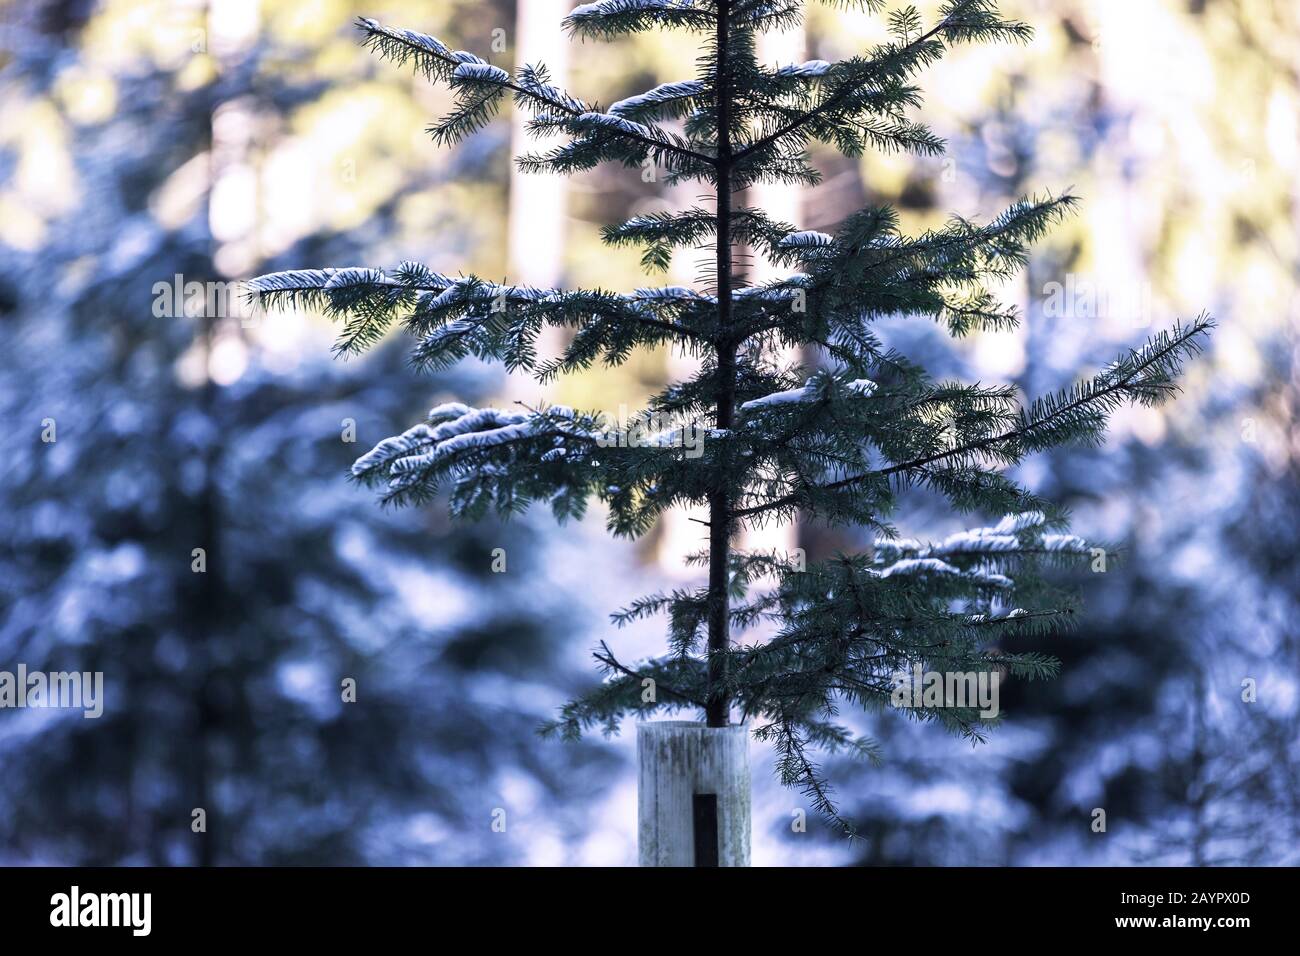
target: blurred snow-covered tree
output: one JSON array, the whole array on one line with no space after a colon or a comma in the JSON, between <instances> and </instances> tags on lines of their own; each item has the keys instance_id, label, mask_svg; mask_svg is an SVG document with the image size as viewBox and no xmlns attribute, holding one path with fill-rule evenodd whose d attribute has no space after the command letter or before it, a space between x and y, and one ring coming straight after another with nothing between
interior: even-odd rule
<instances>
[{"instance_id":1,"label":"blurred snow-covered tree","mask_svg":"<svg viewBox=\"0 0 1300 956\"><path fill-rule=\"evenodd\" d=\"M909 753L861 781L868 797L852 811L863 831L880 835L858 854L864 862L959 863L1290 863L1300 816L1293 798L1296 760L1295 630L1286 623L1299 589L1292 566L1278 557L1293 545L1295 450L1286 448L1297 379L1294 369L1294 222L1293 143L1277 135L1280 104L1300 98L1294 76L1274 65L1300 42L1296 11L1230 2L1209 7L1154 2L1142 11L1171 43L1160 56L1216 64L1231 81L1206 85L1196 70L1153 61L1144 68L1195 92L1171 97L1132 80L1129 35L1113 25L1123 12L1080 3L1039 11L1043 43L990 92L988 107L955 118L957 167L907 185L931 215L954 194L981 205L999 203L1045 177L1065 177L1109 212L1075 225L1030 264L1027 285L1011 292L1026 301L1032 321L980 349L958 351L893 329L890 343L962 378L987 375L980 359L1024 356L1016 384L1030 393L1059 387L1137 338L1180 300L1213 296L1235 335L1196 367L1178 404L1128 417L1106 448L1055 449L1015 471L1017 478L1122 546L1126 556L1111 572L1076 578L1089 623L1079 634L1028 644L1062 659L1062 679L1048 684L1007 684L1004 697L1018 745L1004 748L1008 727L985 753L951 762L886 740L888 751ZM1152 140L1195 127L1208 147L1202 154L1149 148ZM1064 314L1046 309L1052 282L1078 289ZM1099 806L1109 813L1106 835L1091 832L1091 811ZM1070 77L1098 74L1096 91L1084 97ZM1190 221L1220 223L1192 240L1181 225ZM1259 700L1244 702L1242 679L1258 680ZM1199 283L1216 280L1210 292L1187 282L1191 260Z\"/></svg>"},{"instance_id":2,"label":"blurred snow-covered tree","mask_svg":"<svg viewBox=\"0 0 1300 956\"><path fill-rule=\"evenodd\" d=\"M113 77L119 107L105 118L65 126L78 200L50 219L30 249L0 244L0 302L11 359L0 372L0 416L16 431L0 475L0 669L103 671L104 716L85 720L79 710L5 709L0 719L0 861L7 863L497 863L534 861L545 846L580 847L587 820L553 805L567 788L600 789L586 771L602 762L596 749L539 748L534 727L573 680L553 650L560 623L517 581L546 560L527 525L489 526L453 533L431 516L377 514L340 480L358 442L396 429L430 385L480 395L496 380L473 370L416 382L394 349L349 369L265 350L245 335L244 321L293 330L288 317L241 316L236 293L214 265L204 168L218 104L249 96L268 114L306 104L328 86L318 75L298 86L267 71L276 49L256 42L232 72L189 86L170 72L132 67ZM39 16L0 76L0 94L37 103L73 57L77 23L53 15L54 34ZM295 244L291 255L355 255L356 241L322 233ZM500 805L515 815L506 834L491 833L492 810ZM160 220L159 208L189 185L195 193ZM492 573L496 548L508 556L511 574ZM191 832L195 808L206 810L206 833ZM395 202L376 213L383 224L399 213ZM355 681L355 703L344 701L343 680ZM581 622L571 604L565 637Z\"/></svg>"}]
</instances>

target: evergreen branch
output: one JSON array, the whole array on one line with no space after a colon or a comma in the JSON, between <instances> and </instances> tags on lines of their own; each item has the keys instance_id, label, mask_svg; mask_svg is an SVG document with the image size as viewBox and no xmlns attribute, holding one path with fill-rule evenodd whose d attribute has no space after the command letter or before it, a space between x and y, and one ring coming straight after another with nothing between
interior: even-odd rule
<instances>
[{"instance_id":1,"label":"evergreen branch","mask_svg":"<svg viewBox=\"0 0 1300 956\"><path fill-rule=\"evenodd\" d=\"M610 650L606 642L602 640L600 644L601 651L592 655L600 662L610 669L636 681L638 685L647 678L644 672L625 666L618 661ZM661 682L655 678L651 677L655 682L655 687L684 702L702 708L706 705L703 700Z\"/></svg>"},{"instance_id":2,"label":"evergreen branch","mask_svg":"<svg viewBox=\"0 0 1300 956\"><path fill-rule=\"evenodd\" d=\"M1019 39L1028 38L1028 28L1022 24L1000 20L986 0L952 0L934 27L909 39L901 46L891 45L886 47L881 57L866 64L860 76L851 79L813 108L780 125L777 129L744 146L735 153L735 160L739 162L793 134L798 133L811 123L845 105L866 85L880 76L882 71L896 69L896 64L918 59L932 59L936 54L927 47L937 37L950 35L963 40L982 35L1008 34Z\"/></svg>"},{"instance_id":3,"label":"evergreen branch","mask_svg":"<svg viewBox=\"0 0 1300 956\"><path fill-rule=\"evenodd\" d=\"M821 104L809 111L803 112L774 131L742 147L734 156L738 162L796 132L810 122L841 104L873 78L871 74L866 74L856 83L846 85L825 99ZM940 21L935 27L910 42L899 52L904 53L917 50L947 26L947 21Z\"/></svg>"},{"instance_id":4,"label":"evergreen branch","mask_svg":"<svg viewBox=\"0 0 1300 956\"><path fill-rule=\"evenodd\" d=\"M589 133L598 125L600 132L706 164L714 164L714 158L671 141L663 131L626 121L617 124L604 122L601 118L608 115L590 112L581 101L538 80L538 68L530 68L523 83L514 80L504 71L469 53L451 50L434 37L405 30L384 27L376 20L362 17L356 22L366 35L365 44L380 55L400 66L410 61L427 78L495 88L498 94L509 89L518 101L531 104L542 111L560 111L583 132ZM496 97L490 89L479 93L462 104L462 110L430 128L436 139L446 145L481 127L495 109Z\"/></svg>"},{"instance_id":5,"label":"evergreen branch","mask_svg":"<svg viewBox=\"0 0 1300 956\"><path fill-rule=\"evenodd\" d=\"M564 20L563 25L572 35L593 38L611 38L660 26L679 26L698 31L709 30L715 21L713 12L695 5L691 0L599 0L575 7Z\"/></svg>"},{"instance_id":6,"label":"evergreen branch","mask_svg":"<svg viewBox=\"0 0 1300 956\"><path fill-rule=\"evenodd\" d=\"M391 275L373 268L298 270L274 273L255 278L248 283L248 298L266 307L308 306L321 307L332 317L348 318L334 349L341 354L355 354L377 343L400 314L408 331L423 337L413 356L423 367L438 367L462 358L471 351L507 357L514 366L530 365L530 352L517 341L502 338L503 330L513 329L515 338L533 333L528 322L580 326L595 345L612 345L603 329L637 328L666 333L678 341L702 340L700 331L654 314L655 308L679 308L679 299L650 288L627 296L596 290L557 290L493 284L470 275L454 279L433 272L418 263L405 262ZM597 330L605 337L590 337Z\"/></svg>"},{"instance_id":7,"label":"evergreen branch","mask_svg":"<svg viewBox=\"0 0 1300 956\"><path fill-rule=\"evenodd\" d=\"M1047 403L1036 403L1037 416L1024 412L1021 425L1008 431L867 473L853 476L784 496L774 501L732 511L729 517L738 519L797 504L811 493L838 491L858 484L918 470L930 465L992 450L1000 446L1024 445L1042 434L1051 439L1071 437L1057 435L1056 426L1061 423L1078 424L1082 421L1077 414L1099 408L1085 423L1093 435L1105 424L1099 410L1127 395L1137 401L1154 401L1174 388L1169 371L1186 353L1200 351L1196 339L1214 326L1214 321L1203 315L1186 328L1175 327L1173 334L1162 333L1140 351L1135 351L1086 386L1077 388L1071 396ZM1137 379L1144 371L1156 372L1153 381L1143 382Z\"/></svg>"},{"instance_id":8,"label":"evergreen branch","mask_svg":"<svg viewBox=\"0 0 1300 956\"><path fill-rule=\"evenodd\" d=\"M846 837L855 838L857 834L851 824L840 815L832 797L832 789L807 754L804 741L799 735L793 718L783 716L771 723L758 728L754 732L755 739L773 741L778 753L777 769L783 784L790 786L799 785L802 792L812 800L815 809L833 822Z\"/></svg>"}]
</instances>

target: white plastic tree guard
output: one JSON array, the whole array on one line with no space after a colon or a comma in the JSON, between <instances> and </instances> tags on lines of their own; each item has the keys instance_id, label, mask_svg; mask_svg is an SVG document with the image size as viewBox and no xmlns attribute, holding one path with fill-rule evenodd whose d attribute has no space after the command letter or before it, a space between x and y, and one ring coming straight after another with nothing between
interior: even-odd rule
<instances>
[{"instance_id":1,"label":"white plastic tree guard","mask_svg":"<svg viewBox=\"0 0 1300 956\"><path fill-rule=\"evenodd\" d=\"M661 867L750 866L751 798L747 724L712 729L701 722L683 721L638 723L639 784L638 789L638 844L640 865Z\"/></svg>"}]
</instances>

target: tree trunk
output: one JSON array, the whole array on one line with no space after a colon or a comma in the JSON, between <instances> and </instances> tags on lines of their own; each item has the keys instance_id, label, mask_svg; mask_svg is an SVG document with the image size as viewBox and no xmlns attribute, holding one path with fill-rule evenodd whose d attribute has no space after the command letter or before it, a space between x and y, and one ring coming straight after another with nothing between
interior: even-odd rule
<instances>
[{"instance_id":1,"label":"tree trunk","mask_svg":"<svg viewBox=\"0 0 1300 956\"><path fill-rule=\"evenodd\" d=\"M728 476L724 474L718 487L708 497L710 514L709 523L708 643L706 719L709 727L728 726L730 705L724 687L727 677L727 653L729 642L729 560L731 525L731 504L727 491ZM732 268L731 241L732 188L731 165L728 38L729 0L719 0L716 42L718 47L716 84L718 137L717 180L716 277L720 333L726 337L731 321ZM729 338L717 345L718 392L715 427L724 431L732 428L734 411L737 344Z\"/></svg>"}]
</instances>

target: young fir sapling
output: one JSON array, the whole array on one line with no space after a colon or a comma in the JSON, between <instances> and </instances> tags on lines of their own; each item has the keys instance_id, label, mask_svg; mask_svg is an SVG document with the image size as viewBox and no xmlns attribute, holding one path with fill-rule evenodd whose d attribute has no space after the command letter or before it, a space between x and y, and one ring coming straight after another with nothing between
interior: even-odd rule
<instances>
[{"instance_id":1,"label":"young fir sapling","mask_svg":"<svg viewBox=\"0 0 1300 956\"><path fill-rule=\"evenodd\" d=\"M658 166L667 182L704 182L716 194L713 205L637 217L603 230L607 244L641 246L646 270L666 270L675 248L710 248L706 288L538 289L440 273L422 264L280 272L253 281L254 294L265 304L316 304L344 321L338 352L362 352L398 323L415 338L413 364L437 370L470 355L532 372L542 382L601 363L618 366L638 347L672 346L698 358L699 372L657 393L644 415L672 426L643 441L617 441L603 416L554 405L511 411L444 403L405 433L382 441L353 465L353 475L399 505L426 502L447 485L453 514L470 519L547 500L558 519L581 516L592 497L605 503L614 535L642 536L674 505L708 504L708 548L689 559L707 570L707 585L644 597L613 617L616 623L664 612L671 651L630 667L602 643L597 656L607 678L595 691L566 705L550 730L572 737L596 726L612 733L624 716L694 708L715 728L738 716L777 748L779 773L833 817L835 806L809 750L849 749L875 759L877 747L836 720L842 701L869 709L887 706L900 672L993 672L1032 679L1056 673L1051 657L995 649L1021 636L1067 627L1074 607L1040 572L1051 564L1091 560L1094 549L1066 531L1065 515L1006 477L1005 469L1050 446L1102 442L1107 415L1122 403L1156 404L1176 390L1175 376L1212 324L1206 316L1163 332L1073 388L1021 405L1012 387L937 381L880 341L872 323L885 315L932 318L955 336L1013 328L1019 316L988 290L1024 266L1027 246L1077 202L1071 195L1020 200L986 225L955 218L943 227L908 238L888 206L848 214L834 234L798 230L744 203L745 189L760 182L817 183L806 148L816 140L854 157L869 148L937 154L944 142L906 113L922 99L913 78L957 42L1028 39L1028 26L1002 18L994 0L947 0L928 28L912 6L887 14L891 40L846 60L770 67L756 58L755 35L797 24L804 4L792 0L604 0L575 8L563 24L576 38L609 38L654 29L685 30L702 38L696 75L602 107L554 87L541 64L509 72L425 35L360 19L366 45L382 56L452 87L454 108L429 131L447 146L485 126L507 96L531 114L530 133L563 137L564 144L517 160L523 170L566 174L608 162ZM739 552L732 543L739 528L795 519L861 527L875 536L875 548L810 564L778 552ZM960 510L1006 514L998 523L931 543L901 539L889 520L901 491L926 487ZM977 740L991 721L976 709L937 704L907 710ZM741 245L760 251L790 274L761 284L747 283L732 253ZM535 346L546 325L572 330L558 357L542 359ZM684 455L684 433L705 423L703 454ZM811 376L780 358L794 349L818 359ZM746 644L735 639L763 622L775 635ZM859 0L854 6L881 13L884 0ZM658 693L643 701L647 678Z\"/></svg>"}]
</instances>

